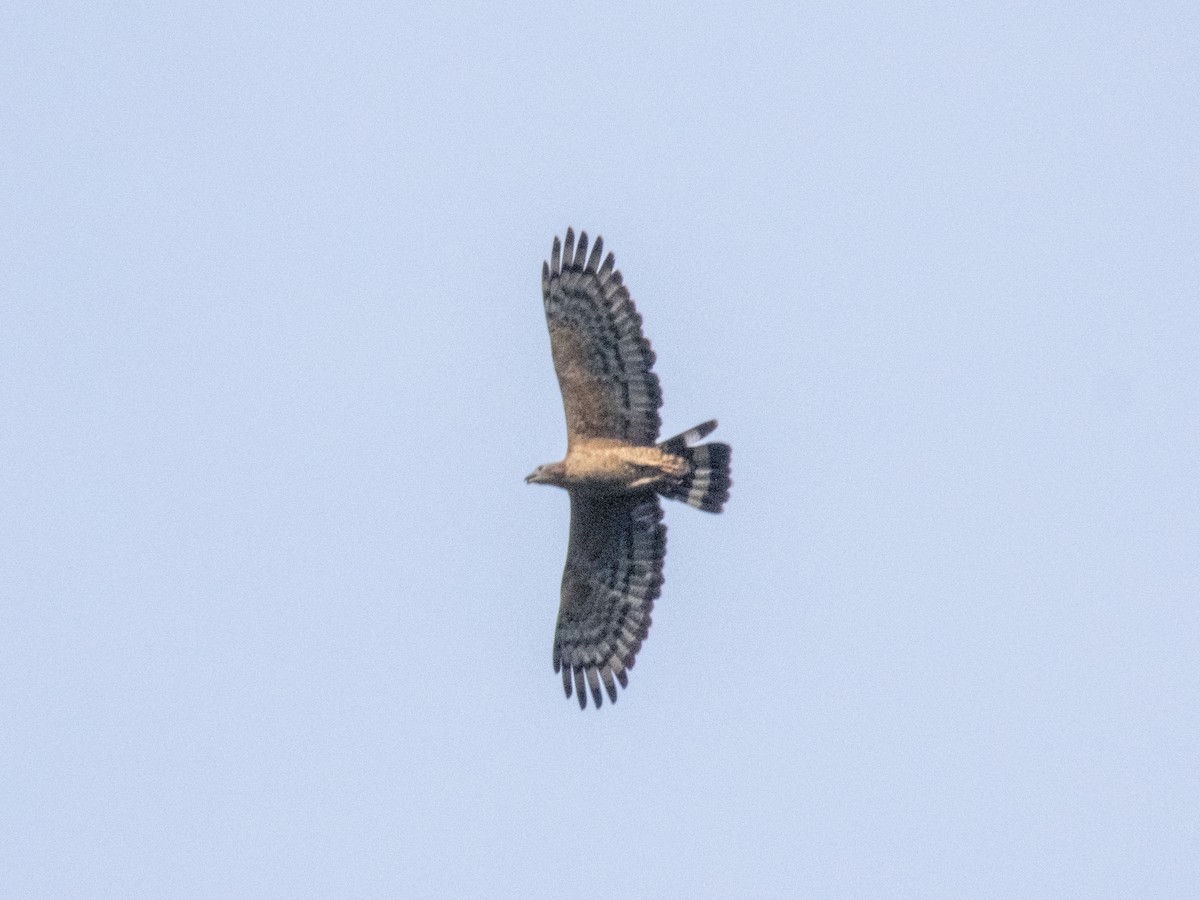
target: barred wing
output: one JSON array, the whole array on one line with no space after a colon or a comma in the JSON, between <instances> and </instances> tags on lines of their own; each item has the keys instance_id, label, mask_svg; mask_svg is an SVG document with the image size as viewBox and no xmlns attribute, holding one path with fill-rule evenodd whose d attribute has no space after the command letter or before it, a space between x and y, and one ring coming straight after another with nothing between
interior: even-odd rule
<instances>
[{"instance_id":1,"label":"barred wing","mask_svg":"<svg viewBox=\"0 0 1200 900\"><path fill-rule=\"evenodd\" d=\"M614 679L626 688L627 674L650 627L653 602L659 596L666 545L666 529L659 501L653 493L626 495L598 495L572 491L570 536L553 651L554 671L562 671L565 694L570 698L573 685L581 707L586 708L585 679L597 709L602 705L601 681L612 703L618 698Z\"/></svg>"},{"instance_id":2,"label":"barred wing","mask_svg":"<svg viewBox=\"0 0 1200 900\"><path fill-rule=\"evenodd\" d=\"M560 386L566 415L569 447L579 439L607 438L638 445L652 445L657 438L660 425L661 390L657 376L651 370L656 357L641 331L641 321L610 252L600 265L604 240L598 236L589 257L586 232L581 232L577 247L569 227L562 247L555 237L550 262L543 265L542 289L554 363Z\"/></svg>"}]
</instances>

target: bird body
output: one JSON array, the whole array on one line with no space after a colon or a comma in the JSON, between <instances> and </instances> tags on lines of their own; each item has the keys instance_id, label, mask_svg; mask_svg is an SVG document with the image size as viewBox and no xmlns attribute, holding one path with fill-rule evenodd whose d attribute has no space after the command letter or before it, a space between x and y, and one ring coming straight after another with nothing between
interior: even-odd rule
<instances>
[{"instance_id":1,"label":"bird body","mask_svg":"<svg viewBox=\"0 0 1200 900\"><path fill-rule=\"evenodd\" d=\"M616 441L588 441L571 448L563 461L541 468L547 475L546 479L530 477L530 483L549 483L572 490L591 490L611 492L628 492L648 488L685 475L690 468L686 460L656 447L633 446Z\"/></svg>"}]
</instances>

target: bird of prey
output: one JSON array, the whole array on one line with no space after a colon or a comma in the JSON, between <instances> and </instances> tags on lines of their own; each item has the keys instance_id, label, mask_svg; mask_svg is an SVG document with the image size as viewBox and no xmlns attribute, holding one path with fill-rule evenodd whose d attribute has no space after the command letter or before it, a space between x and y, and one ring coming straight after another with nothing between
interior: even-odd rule
<instances>
[{"instance_id":1,"label":"bird of prey","mask_svg":"<svg viewBox=\"0 0 1200 900\"><path fill-rule=\"evenodd\" d=\"M696 444L718 425L711 420L659 443L661 393L658 379L651 369L656 357L641 331L641 319L610 253L602 260L603 238L597 237L589 255L587 233L581 231L577 245L569 227L562 245L555 236L550 261L542 266L542 291L554 363L563 400L568 434L567 454L562 461L539 466L525 481L564 487L571 497L570 533L553 648L553 667L562 673L565 694L570 699L573 686L581 708L586 708L585 680L597 710L602 705L601 682L612 703L618 698L614 680L627 687L627 676L651 624L651 610L663 582L666 531L659 496L676 499L707 512L720 512L729 495L731 447L723 443Z\"/></svg>"}]
</instances>

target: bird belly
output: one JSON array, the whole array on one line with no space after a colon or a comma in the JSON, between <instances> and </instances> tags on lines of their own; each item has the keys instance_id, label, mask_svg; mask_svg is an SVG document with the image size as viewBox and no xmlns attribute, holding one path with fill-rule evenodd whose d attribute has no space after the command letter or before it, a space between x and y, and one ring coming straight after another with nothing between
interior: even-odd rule
<instances>
[{"instance_id":1,"label":"bird belly","mask_svg":"<svg viewBox=\"0 0 1200 900\"><path fill-rule=\"evenodd\" d=\"M678 477L687 471L686 461L651 447L619 446L570 452L565 462L568 485L615 493L633 492L651 488L665 480Z\"/></svg>"}]
</instances>

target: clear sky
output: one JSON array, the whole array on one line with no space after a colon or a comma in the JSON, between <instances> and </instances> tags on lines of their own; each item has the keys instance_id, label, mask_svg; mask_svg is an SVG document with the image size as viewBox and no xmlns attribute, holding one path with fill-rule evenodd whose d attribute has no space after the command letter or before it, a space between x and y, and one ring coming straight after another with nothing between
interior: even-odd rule
<instances>
[{"instance_id":1,"label":"clear sky","mask_svg":"<svg viewBox=\"0 0 1200 900\"><path fill-rule=\"evenodd\" d=\"M1196 4L834 3L272 4L209 1L164 4L16 3L0 35L0 889L4 897L1186 897L1200 884L1200 23ZM667 435L715 416L734 451L734 495L721 517L670 504L666 583L628 691L597 713L565 700L549 654L569 519L566 494L522 479L564 451L565 432L540 301L540 264L567 225L603 236L624 274L659 358Z\"/></svg>"}]
</instances>

